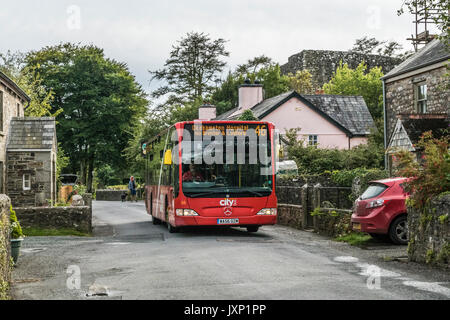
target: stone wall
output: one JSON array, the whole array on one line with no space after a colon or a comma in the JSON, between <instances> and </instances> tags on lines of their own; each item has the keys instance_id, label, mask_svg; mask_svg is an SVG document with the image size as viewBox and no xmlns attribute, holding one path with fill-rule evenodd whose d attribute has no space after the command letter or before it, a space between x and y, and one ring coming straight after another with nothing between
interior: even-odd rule
<instances>
[{"instance_id":1,"label":"stone wall","mask_svg":"<svg viewBox=\"0 0 450 320\"><path fill-rule=\"evenodd\" d=\"M26 103L23 97L16 93L14 88L0 77L0 105L2 116L0 117L0 121L2 121L2 124L0 124L0 170L3 170L0 173L0 194L5 193L6 187L5 183L6 179L6 151L7 134L9 129L10 119L16 116L23 116L24 112L23 108ZM16 113L19 111L19 114Z\"/></svg>"},{"instance_id":2,"label":"stone wall","mask_svg":"<svg viewBox=\"0 0 450 320\"><path fill-rule=\"evenodd\" d=\"M448 106L450 102L450 95L449 91L443 89L444 83L449 80L444 76L448 71L445 67L442 67L410 77L394 81L388 79L385 85L386 107L386 117L387 115L386 131L388 140L389 140L396 124L398 114L407 114L416 113L414 101L414 88L416 81L425 82L427 85L427 113L447 113L450 117L450 110Z\"/></svg>"},{"instance_id":3,"label":"stone wall","mask_svg":"<svg viewBox=\"0 0 450 320\"><path fill-rule=\"evenodd\" d=\"M10 197L13 205L22 207L48 205L48 200L52 199L51 188L52 183L51 174L51 156L50 151L46 152L25 152L7 151L7 193ZM23 190L23 174L30 174L31 180L31 190Z\"/></svg>"},{"instance_id":4,"label":"stone wall","mask_svg":"<svg viewBox=\"0 0 450 320\"><path fill-rule=\"evenodd\" d=\"M450 246L449 242L450 238L449 218L450 210L450 193L433 198L423 211L414 208L408 207L408 228L410 241L408 245L408 258L412 261L450 268Z\"/></svg>"},{"instance_id":5,"label":"stone wall","mask_svg":"<svg viewBox=\"0 0 450 320\"><path fill-rule=\"evenodd\" d=\"M335 236L347 233L351 230L351 225L350 221L352 212L350 209L349 201L344 201L351 192L351 188L328 187L324 187L320 184L312 185L307 183L300 187L296 185L298 181L284 181L285 185L277 184L278 210L278 223L284 225L299 229L304 229L313 228L316 232L330 236ZM339 208L332 207L337 203L343 206ZM284 193L288 189L288 196Z\"/></svg>"},{"instance_id":6,"label":"stone wall","mask_svg":"<svg viewBox=\"0 0 450 320\"><path fill-rule=\"evenodd\" d=\"M121 196L124 192L128 194L128 190L116 190L104 189L102 190L96 190L96 200L99 201L121 201Z\"/></svg>"},{"instance_id":7,"label":"stone wall","mask_svg":"<svg viewBox=\"0 0 450 320\"><path fill-rule=\"evenodd\" d=\"M26 207L14 208L14 209L22 227L55 228L67 228L74 229L81 232L88 233L92 233L92 209L88 206L67 206L65 207Z\"/></svg>"},{"instance_id":8,"label":"stone wall","mask_svg":"<svg viewBox=\"0 0 450 320\"><path fill-rule=\"evenodd\" d=\"M9 288L11 276L10 243L10 229L9 225L10 203L10 199L4 194L0 194L0 300L7 299L9 294Z\"/></svg>"},{"instance_id":9,"label":"stone wall","mask_svg":"<svg viewBox=\"0 0 450 320\"><path fill-rule=\"evenodd\" d=\"M323 84L329 82L337 68L340 62L347 63L349 67L353 69L357 67L361 61L365 61L369 69L375 67L381 67L384 74L391 70L397 65L401 63L401 59L384 56L369 54L365 54L348 51L313 50L304 50L299 53L293 55L288 58L288 63L281 66L281 71L283 74L294 73L299 70L307 70L311 73L313 85L315 89L322 88Z\"/></svg>"},{"instance_id":10,"label":"stone wall","mask_svg":"<svg viewBox=\"0 0 450 320\"><path fill-rule=\"evenodd\" d=\"M351 219L352 211L343 209L323 208L319 209L316 209L314 213L313 212L314 228L315 232L332 237L335 237L346 234L352 231L351 226Z\"/></svg>"},{"instance_id":11,"label":"stone wall","mask_svg":"<svg viewBox=\"0 0 450 320\"><path fill-rule=\"evenodd\" d=\"M304 219L303 209L301 205L278 204L278 212L277 223L281 225L292 227L297 229L301 229L305 228Z\"/></svg>"}]
</instances>

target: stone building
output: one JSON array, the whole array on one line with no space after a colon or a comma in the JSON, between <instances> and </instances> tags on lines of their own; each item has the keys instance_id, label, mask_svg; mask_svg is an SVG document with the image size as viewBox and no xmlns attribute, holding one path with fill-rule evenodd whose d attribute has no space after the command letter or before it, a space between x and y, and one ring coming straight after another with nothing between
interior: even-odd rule
<instances>
[{"instance_id":1,"label":"stone building","mask_svg":"<svg viewBox=\"0 0 450 320\"><path fill-rule=\"evenodd\" d=\"M350 51L313 50L304 50L299 53L293 55L288 58L288 62L280 67L283 74L293 73L294 74L300 70L307 70L311 73L313 86L316 90L322 88L323 84L330 81L340 62L347 63L350 68L355 69L364 60L369 70L374 67L382 67L382 70L385 74L391 70L397 65L401 63L401 59L392 57L372 54L366 54Z\"/></svg>"},{"instance_id":2,"label":"stone building","mask_svg":"<svg viewBox=\"0 0 450 320\"><path fill-rule=\"evenodd\" d=\"M388 154L392 152L397 148L402 148L415 152L414 146L423 132L432 130L436 137L444 133L440 129L449 128L450 100L448 69L448 62L450 58L450 53L445 45L436 38L430 42L416 53L392 70L382 78L383 82L385 126L384 134L385 144ZM387 162L390 169L391 158Z\"/></svg>"},{"instance_id":3,"label":"stone building","mask_svg":"<svg viewBox=\"0 0 450 320\"><path fill-rule=\"evenodd\" d=\"M9 78L0 71L0 194L5 193L6 187L6 147L7 135L12 117L24 117L24 108L30 101L28 95Z\"/></svg>"},{"instance_id":4,"label":"stone building","mask_svg":"<svg viewBox=\"0 0 450 320\"><path fill-rule=\"evenodd\" d=\"M57 148L55 122L54 117L26 117L24 118L14 117L11 121L8 134L8 138L6 147L7 159L7 181L6 192L11 199L13 206L18 207L48 205L48 202L54 203L57 199L56 176L56 158Z\"/></svg>"}]
</instances>

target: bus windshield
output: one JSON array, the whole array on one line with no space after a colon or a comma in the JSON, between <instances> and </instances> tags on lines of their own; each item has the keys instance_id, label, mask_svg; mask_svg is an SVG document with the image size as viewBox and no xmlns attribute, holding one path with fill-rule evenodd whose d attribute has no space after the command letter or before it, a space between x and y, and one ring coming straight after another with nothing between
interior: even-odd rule
<instances>
[{"instance_id":1,"label":"bus windshield","mask_svg":"<svg viewBox=\"0 0 450 320\"><path fill-rule=\"evenodd\" d=\"M225 129L223 139L208 139L204 140L184 139L184 144L182 150L181 176L183 193L189 197L263 197L271 194L273 185L273 173L271 163L271 145L268 131L264 135L258 134L247 136L230 136ZM192 127L188 127L188 131L192 131ZM204 156L210 155L211 160ZM254 128L246 128L247 131Z\"/></svg>"}]
</instances>

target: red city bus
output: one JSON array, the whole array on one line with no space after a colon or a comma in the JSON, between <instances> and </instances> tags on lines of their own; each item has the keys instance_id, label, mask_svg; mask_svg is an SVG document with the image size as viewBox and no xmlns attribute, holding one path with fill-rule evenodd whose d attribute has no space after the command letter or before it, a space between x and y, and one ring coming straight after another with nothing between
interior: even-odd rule
<instances>
[{"instance_id":1,"label":"red city bus","mask_svg":"<svg viewBox=\"0 0 450 320\"><path fill-rule=\"evenodd\" d=\"M146 161L146 176L145 203L147 211L151 216L154 224L166 223L170 233L176 232L183 226L235 226L247 228L247 232L257 232L260 226L276 224L277 218L277 198L275 192L275 165L277 152L273 152L278 144L278 136L272 123L256 121L190 121L177 123L161 133L151 141L142 145Z\"/></svg>"}]
</instances>

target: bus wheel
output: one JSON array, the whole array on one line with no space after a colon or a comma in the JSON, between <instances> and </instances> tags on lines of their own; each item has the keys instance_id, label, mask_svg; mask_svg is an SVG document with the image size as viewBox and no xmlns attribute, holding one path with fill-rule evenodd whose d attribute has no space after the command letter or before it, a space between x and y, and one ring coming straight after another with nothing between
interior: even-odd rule
<instances>
[{"instance_id":1,"label":"bus wheel","mask_svg":"<svg viewBox=\"0 0 450 320\"><path fill-rule=\"evenodd\" d=\"M259 226L248 226L247 229L248 232L257 232L259 228Z\"/></svg>"},{"instance_id":2,"label":"bus wheel","mask_svg":"<svg viewBox=\"0 0 450 320\"><path fill-rule=\"evenodd\" d=\"M174 227L170 224L171 223L167 221L167 225L169 233L176 233L178 232L178 228Z\"/></svg>"},{"instance_id":3,"label":"bus wheel","mask_svg":"<svg viewBox=\"0 0 450 320\"><path fill-rule=\"evenodd\" d=\"M157 225L161 224L161 220L157 218L154 216L152 216L152 221L153 225Z\"/></svg>"}]
</instances>

